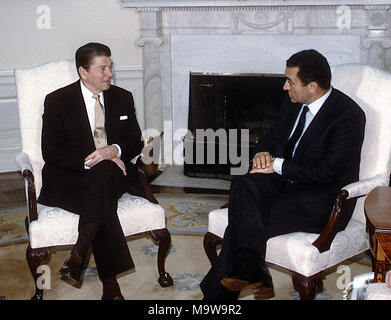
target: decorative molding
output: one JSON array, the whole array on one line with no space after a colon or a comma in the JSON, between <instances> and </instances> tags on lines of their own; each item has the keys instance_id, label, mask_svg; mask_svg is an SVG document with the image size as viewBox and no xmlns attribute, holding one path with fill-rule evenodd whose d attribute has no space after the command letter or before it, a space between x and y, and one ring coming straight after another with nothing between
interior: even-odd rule
<instances>
[{"instance_id":1,"label":"decorative molding","mask_svg":"<svg viewBox=\"0 0 391 320\"><path fill-rule=\"evenodd\" d=\"M5 71L0 71L0 104L2 100L15 99L16 97L16 92L15 83L14 72L9 70L3 70Z\"/></svg>"},{"instance_id":2,"label":"decorative molding","mask_svg":"<svg viewBox=\"0 0 391 320\"><path fill-rule=\"evenodd\" d=\"M154 36L140 36L136 41L136 45L140 47L144 47L147 44L151 44L156 47L160 47L161 46L163 42L163 38L162 37Z\"/></svg>"},{"instance_id":3,"label":"decorative molding","mask_svg":"<svg viewBox=\"0 0 391 320\"><path fill-rule=\"evenodd\" d=\"M139 10L140 14L140 37L136 41L136 45L140 47L144 47L147 43L156 47L160 47L163 42L162 28L162 13L160 9L145 9Z\"/></svg>"},{"instance_id":4,"label":"decorative molding","mask_svg":"<svg viewBox=\"0 0 391 320\"><path fill-rule=\"evenodd\" d=\"M362 44L363 48L367 49L369 54L368 59L368 63L372 65L381 69L386 69L385 60L385 50L391 48L391 40L388 34L388 11L390 6L375 5L373 6L366 6L368 17L368 25L367 36L362 40Z\"/></svg>"},{"instance_id":5,"label":"decorative molding","mask_svg":"<svg viewBox=\"0 0 391 320\"><path fill-rule=\"evenodd\" d=\"M171 0L167 1L163 0L121 0L125 8L135 8L142 9L153 8L154 10L159 9L164 9L175 8L179 9L207 7L208 8L226 8L230 9L240 7L277 7L304 6L302 7L311 6L321 7L330 6L339 6L343 5L350 6L381 5L391 5L391 0L314 0L310 1L306 0L216 0L212 1L204 0Z\"/></svg>"},{"instance_id":6,"label":"decorative molding","mask_svg":"<svg viewBox=\"0 0 391 320\"><path fill-rule=\"evenodd\" d=\"M15 159L17 154L21 151L21 145L19 129L17 127L12 129L0 129L0 152L2 156L0 158L0 172L12 172L17 170L16 165Z\"/></svg>"},{"instance_id":7,"label":"decorative molding","mask_svg":"<svg viewBox=\"0 0 391 320\"><path fill-rule=\"evenodd\" d=\"M252 17L248 16L247 11L236 11L232 12L232 25L233 23L232 33L236 34L240 33L239 28L239 22L250 28L255 29L268 29L277 26L282 23L284 24L285 34L292 29L288 26L293 24L291 21L292 17L292 12L286 11L278 11L273 15L264 10L259 10L254 13Z\"/></svg>"},{"instance_id":8,"label":"decorative molding","mask_svg":"<svg viewBox=\"0 0 391 320\"><path fill-rule=\"evenodd\" d=\"M140 66L115 66L113 69L114 80L119 79L142 79L143 77L143 68L140 64Z\"/></svg>"},{"instance_id":9,"label":"decorative molding","mask_svg":"<svg viewBox=\"0 0 391 320\"><path fill-rule=\"evenodd\" d=\"M363 39L362 44L365 49L369 49L370 48L374 45L376 44L380 46L384 49L387 49L391 47L391 39L387 38L379 37L381 38L371 37L367 37Z\"/></svg>"}]
</instances>

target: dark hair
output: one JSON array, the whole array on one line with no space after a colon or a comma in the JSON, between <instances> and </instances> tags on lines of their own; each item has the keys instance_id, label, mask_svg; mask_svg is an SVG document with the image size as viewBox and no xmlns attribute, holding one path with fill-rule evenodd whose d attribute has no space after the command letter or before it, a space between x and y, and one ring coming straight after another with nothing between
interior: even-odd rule
<instances>
[{"instance_id":1,"label":"dark hair","mask_svg":"<svg viewBox=\"0 0 391 320\"><path fill-rule=\"evenodd\" d=\"M315 50L311 49L308 50L304 50L294 54L288 59L286 63L286 67L299 67L298 78L303 82L304 86L313 81L318 83L319 87L326 89L330 88L331 76L331 72L330 67L326 58Z\"/></svg>"},{"instance_id":2,"label":"dark hair","mask_svg":"<svg viewBox=\"0 0 391 320\"><path fill-rule=\"evenodd\" d=\"M85 69L88 70L91 65L92 64L95 57L99 56L103 56L110 57L111 55L111 51L109 47L105 45L98 43L89 43L81 47L76 51L75 58L76 67L78 72L79 67L81 66Z\"/></svg>"}]
</instances>

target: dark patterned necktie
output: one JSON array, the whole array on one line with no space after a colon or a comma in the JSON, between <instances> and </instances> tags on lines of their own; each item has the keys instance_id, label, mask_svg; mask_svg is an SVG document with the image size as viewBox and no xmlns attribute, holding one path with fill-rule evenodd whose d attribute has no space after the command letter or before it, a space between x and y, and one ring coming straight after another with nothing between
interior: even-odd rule
<instances>
[{"instance_id":1,"label":"dark patterned necktie","mask_svg":"<svg viewBox=\"0 0 391 320\"><path fill-rule=\"evenodd\" d=\"M306 115L308 111L309 110L307 105L305 105L301 114L297 125L294 132L290 138L287 142L284 149L284 159L291 159L293 155L293 151L295 146L303 131L306 119Z\"/></svg>"}]
</instances>

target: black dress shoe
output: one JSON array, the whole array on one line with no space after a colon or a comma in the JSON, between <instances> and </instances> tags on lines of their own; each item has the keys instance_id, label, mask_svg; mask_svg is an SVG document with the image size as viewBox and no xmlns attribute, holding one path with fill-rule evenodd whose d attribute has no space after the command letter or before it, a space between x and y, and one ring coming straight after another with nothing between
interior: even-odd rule
<instances>
[{"instance_id":1,"label":"black dress shoe","mask_svg":"<svg viewBox=\"0 0 391 320\"><path fill-rule=\"evenodd\" d=\"M81 277L84 265L84 261L77 252L76 250L72 250L71 254L68 257L59 271L63 277L74 282L76 282L76 284L79 284L81 280Z\"/></svg>"},{"instance_id":2,"label":"black dress shoe","mask_svg":"<svg viewBox=\"0 0 391 320\"><path fill-rule=\"evenodd\" d=\"M228 278L223 278L220 282L227 290L232 291L239 291L249 289L247 288L260 287L262 284L262 282L258 282L252 283L248 281L239 279L237 278L230 278L226 277Z\"/></svg>"},{"instance_id":3,"label":"black dress shoe","mask_svg":"<svg viewBox=\"0 0 391 320\"><path fill-rule=\"evenodd\" d=\"M259 286L254 286L253 285L252 290L254 297L256 300L269 299L275 296L273 287L268 287L261 285Z\"/></svg>"}]
</instances>

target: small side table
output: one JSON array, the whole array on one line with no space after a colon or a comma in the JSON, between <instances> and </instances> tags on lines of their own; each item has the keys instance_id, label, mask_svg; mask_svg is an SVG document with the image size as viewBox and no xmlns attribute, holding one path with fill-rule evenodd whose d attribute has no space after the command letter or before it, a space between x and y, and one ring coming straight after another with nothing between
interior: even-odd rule
<instances>
[{"instance_id":1,"label":"small side table","mask_svg":"<svg viewBox=\"0 0 391 320\"><path fill-rule=\"evenodd\" d=\"M366 218L367 229L369 233L370 247L371 252L374 258L374 282L385 282L386 266L391 263L391 187L375 187L368 195L365 201L364 207Z\"/></svg>"}]
</instances>

